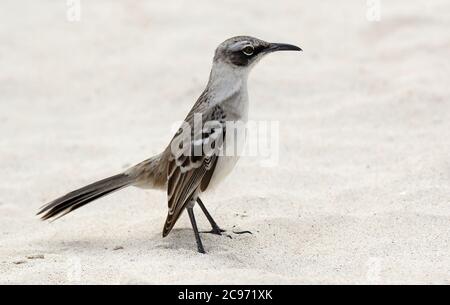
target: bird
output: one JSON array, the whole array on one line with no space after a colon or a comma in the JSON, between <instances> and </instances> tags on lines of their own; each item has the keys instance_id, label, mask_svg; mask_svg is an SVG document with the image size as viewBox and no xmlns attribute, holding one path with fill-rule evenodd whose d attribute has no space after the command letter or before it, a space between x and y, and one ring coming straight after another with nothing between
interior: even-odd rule
<instances>
[{"instance_id":1,"label":"bird","mask_svg":"<svg viewBox=\"0 0 450 305\"><path fill-rule=\"evenodd\" d=\"M206 253L198 229L193 208L197 203L211 225L211 231L204 232L220 235L225 231L220 228L206 208L200 197L209 190L214 189L229 175L239 158L239 154L223 154L223 150L235 143L228 143L227 131L230 122L247 122L249 102L247 84L249 72L265 55L279 51L303 51L299 46L283 43L272 43L249 36L237 36L225 40L216 48L207 85L166 148L160 153L127 169L123 172L75 190L44 205L38 212L42 220L55 220L95 200L129 186L134 186L140 188L167 191L168 212L161 235L165 237L169 234L184 210L187 210L194 234L199 253Z\"/></svg>"}]
</instances>

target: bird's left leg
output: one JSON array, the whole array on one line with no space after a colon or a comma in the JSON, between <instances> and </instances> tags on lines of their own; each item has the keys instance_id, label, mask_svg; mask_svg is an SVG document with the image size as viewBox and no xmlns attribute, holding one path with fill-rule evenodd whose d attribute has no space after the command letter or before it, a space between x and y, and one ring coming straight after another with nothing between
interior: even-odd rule
<instances>
[{"instance_id":1,"label":"bird's left leg","mask_svg":"<svg viewBox=\"0 0 450 305\"><path fill-rule=\"evenodd\" d=\"M187 207L188 212L192 227L194 232L197 245L199 254L200 253L205 253L205 251L201 240L196 222L193 210L193 205Z\"/></svg>"},{"instance_id":2,"label":"bird's left leg","mask_svg":"<svg viewBox=\"0 0 450 305\"><path fill-rule=\"evenodd\" d=\"M200 233L210 233L218 235L222 235L221 233L226 231L222 229L217 225L217 224L208 211L203 203L199 197L197 197L197 202L208 220L210 222L212 229L211 231L203 232Z\"/></svg>"}]
</instances>

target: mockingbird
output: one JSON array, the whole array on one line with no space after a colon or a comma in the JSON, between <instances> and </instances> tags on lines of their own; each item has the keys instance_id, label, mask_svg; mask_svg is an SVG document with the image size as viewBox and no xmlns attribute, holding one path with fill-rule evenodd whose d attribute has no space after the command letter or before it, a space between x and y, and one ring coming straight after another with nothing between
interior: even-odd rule
<instances>
[{"instance_id":1,"label":"mockingbird","mask_svg":"<svg viewBox=\"0 0 450 305\"><path fill-rule=\"evenodd\" d=\"M285 50L302 51L298 46L280 43L271 43L248 36L237 36L229 39L220 44L216 49L208 84L188 114L182 126L163 152L140 163L119 174L91 184L67 194L43 206L39 212L43 220L61 217L99 198L128 186L166 190L168 197L168 213L162 233L163 237L168 235L184 210L187 209L200 253L205 253L196 223L193 210L194 204L198 204L212 226L210 233L221 235L222 230L210 215L199 196L219 182L230 173L239 158L237 154L231 156L222 154L227 144L227 122L247 122L248 112L248 104L247 81L249 72L262 57L271 52Z\"/></svg>"}]
</instances>

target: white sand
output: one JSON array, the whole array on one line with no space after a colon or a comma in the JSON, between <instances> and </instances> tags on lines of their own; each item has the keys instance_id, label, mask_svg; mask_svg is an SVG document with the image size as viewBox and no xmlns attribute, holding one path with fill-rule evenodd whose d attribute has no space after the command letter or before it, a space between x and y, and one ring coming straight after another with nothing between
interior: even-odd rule
<instances>
[{"instance_id":1,"label":"white sand","mask_svg":"<svg viewBox=\"0 0 450 305\"><path fill-rule=\"evenodd\" d=\"M366 21L366 1L272 1L195 1L195 6L184 1L127 1L122 4L109 1L82 1L82 22L67 23L65 1L10 1L0 3L0 164L2 179L0 186L0 283L415 283L450 283L450 47L448 1L381 1L381 22ZM270 41L290 42L304 47L304 53L274 54L261 62L250 77L251 119L280 121L280 159L277 167L262 168L258 159L246 157L218 192L204 199L221 227L253 230L254 235L203 236L207 255L197 254L187 215L183 215L175 230L165 239L160 236L167 211L165 193L130 188L100 200L48 225L34 216L40 205L73 189L115 173L160 151L171 137L172 120L181 120L205 86L214 49L223 39L239 34L249 34ZM207 221L198 213L201 228L208 229Z\"/></svg>"}]
</instances>

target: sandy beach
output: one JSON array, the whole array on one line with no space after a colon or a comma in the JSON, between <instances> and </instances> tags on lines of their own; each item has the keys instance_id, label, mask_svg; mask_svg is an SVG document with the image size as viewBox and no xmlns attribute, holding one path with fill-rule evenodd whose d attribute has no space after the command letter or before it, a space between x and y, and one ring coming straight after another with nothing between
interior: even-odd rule
<instances>
[{"instance_id":1,"label":"sandy beach","mask_svg":"<svg viewBox=\"0 0 450 305\"><path fill-rule=\"evenodd\" d=\"M81 1L80 20L69 20L67 1L3 1L0 5L0 149L0 284L425 284L450 284L450 49L448 1L380 1L379 21L372 19L367 1L222 1L163 1ZM188 217L185 213L167 238L160 236L167 212L166 193L129 188L99 200L53 223L43 222L35 215L40 206L74 189L121 171L163 150L171 138L176 121L182 120L206 85L215 47L226 38L244 34L267 40L299 44L305 52L271 54L255 68L249 78L250 120L279 122L278 159L270 166L262 166L263 157L244 156L228 179L204 200L220 226L227 230L226 236L202 235L207 255L198 254ZM209 229L207 220L198 213L199 228ZM251 230L253 234L233 234L233 230Z\"/></svg>"}]
</instances>

